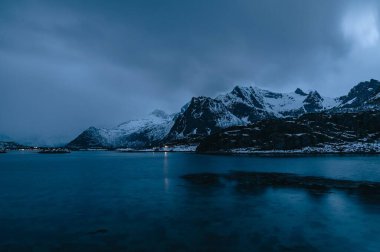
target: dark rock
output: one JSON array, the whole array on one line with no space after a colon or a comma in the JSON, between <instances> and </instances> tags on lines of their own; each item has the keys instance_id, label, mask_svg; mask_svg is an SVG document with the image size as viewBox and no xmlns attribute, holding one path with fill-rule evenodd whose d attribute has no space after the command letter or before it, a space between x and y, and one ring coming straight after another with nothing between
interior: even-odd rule
<instances>
[{"instance_id":1,"label":"dark rock","mask_svg":"<svg viewBox=\"0 0 380 252\"><path fill-rule=\"evenodd\" d=\"M298 88L295 90L295 93L303 96L307 96L307 95L302 89Z\"/></svg>"},{"instance_id":2,"label":"dark rock","mask_svg":"<svg viewBox=\"0 0 380 252\"><path fill-rule=\"evenodd\" d=\"M304 108L307 113L314 112L321 111L323 108L323 104L322 106L323 99L320 94L316 91L311 91L307 96L304 101Z\"/></svg>"},{"instance_id":3,"label":"dark rock","mask_svg":"<svg viewBox=\"0 0 380 252\"><path fill-rule=\"evenodd\" d=\"M218 125L218 122L225 120L229 122L236 120L236 124L241 124L238 119L230 112L228 110L222 102L211 98L205 97L194 97L183 113L182 113L176 118L175 122L168 135L166 139L170 140L182 137L186 137L190 138L194 137L205 136L222 128L222 125Z\"/></svg>"},{"instance_id":4,"label":"dark rock","mask_svg":"<svg viewBox=\"0 0 380 252\"><path fill-rule=\"evenodd\" d=\"M108 147L103 140L98 128L93 127L89 127L88 129L84 131L77 137L66 146L71 149L92 148L103 148Z\"/></svg>"}]
</instances>

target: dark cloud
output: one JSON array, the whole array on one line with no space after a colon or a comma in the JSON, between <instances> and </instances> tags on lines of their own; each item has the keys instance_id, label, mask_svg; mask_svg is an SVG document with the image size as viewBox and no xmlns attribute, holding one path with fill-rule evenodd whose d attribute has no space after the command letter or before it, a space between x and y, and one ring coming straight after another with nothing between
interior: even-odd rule
<instances>
[{"instance_id":1,"label":"dark cloud","mask_svg":"<svg viewBox=\"0 0 380 252\"><path fill-rule=\"evenodd\" d=\"M16 1L3 0L0 4L0 132L20 138L42 136L46 139L69 139L89 125L112 126L126 119L140 117L157 107L174 112L193 95L212 95L226 91L236 84L255 84L264 88L280 91L290 91L298 87L318 89L323 95L336 96L343 94L356 82L371 78L379 78L378 66L380 62L379 5L376 1L356 1L338 0L334 1L274 0L257 1L247 0L231 1L227 0L161 1L157 0L135 1Z\"/></svg>"}]
</instances>

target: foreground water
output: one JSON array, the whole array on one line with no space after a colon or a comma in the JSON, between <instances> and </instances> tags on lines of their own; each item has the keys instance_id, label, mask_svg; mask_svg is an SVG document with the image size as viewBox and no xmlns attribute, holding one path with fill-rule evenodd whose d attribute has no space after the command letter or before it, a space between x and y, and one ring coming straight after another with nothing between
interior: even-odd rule
<instances>
[{"instance_id":1,"label":"foreground water","mask_svg":"<svg viewBox=\"0 0 380 252\"><path fill-rule=\"evenodd\" d=\"M368 197L336 191L328 193L316 194L300 189L278 189L268 188L252 193L239 192L230 187L221 187L194 186L181 179L180 175L200 172L263 171L291 172L304 175L313 175L343 179L380 181L380 156L344 156L276 158L219 156L172 153L77 152L61 155L46 155L24 152L13 152L0 155L0 251L236 251L380 251L380 203L377 197Z\"/></svg>"}]
</instances>

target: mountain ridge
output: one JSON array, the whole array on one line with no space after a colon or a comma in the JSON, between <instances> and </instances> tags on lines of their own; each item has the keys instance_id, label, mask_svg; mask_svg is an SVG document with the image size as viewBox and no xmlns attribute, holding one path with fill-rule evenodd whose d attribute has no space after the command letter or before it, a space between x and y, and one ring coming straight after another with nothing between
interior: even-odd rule
<instances>
[{"instance_id":1,"label":"mountain ridge","mask_svg":"<svg viewBox=\"0 0 380 252\"><path fill-rule=\"evenodd\" d=\"M278 93L255 87L247 87L235 86L231 92L219 95L214 98L204 96L194 97L181 108L180 112L171 115L159 110L154 111L147 117L140 120L131 120L110 129L90 127L73 140L67 146L74 149L89 148L144 148L162 145L180 140L203 138L226 128L234 126L243 126L263 120L281 118L295 118L310 113L339 113L371 110L380 108L380 82L372 79L369 81L361 82L354 86L346 95L334 98L324 97L315 90L306 93L298 87L294 92L286 93Z\"/></svg>"}]
</instances>

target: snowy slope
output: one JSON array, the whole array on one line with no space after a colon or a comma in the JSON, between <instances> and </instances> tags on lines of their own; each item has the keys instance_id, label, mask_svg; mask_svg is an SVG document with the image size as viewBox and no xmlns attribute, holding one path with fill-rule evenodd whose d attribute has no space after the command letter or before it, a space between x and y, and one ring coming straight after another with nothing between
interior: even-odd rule
<instances>
[{"instance_id":1,"label":"snowy slope","mask_svg":"<svg viewBox=\"0 0 380 252\"><path fill-rule=\"evenodd\" d=\"M156 141L161 139L166 136L173 124L173 116L169 116L163 111L159 110L155 110L146 118L138 120L133 120L125 122L117 126L116 128L109 130L109 133L114 134L118 137L121 135L129 135L144 132L151 141Z\"/></svg>"},{"instance_id":2,"label":"snowy slope","mask_svg":"<svg viewBox=\"0 0 380 252\"><path fill-rule=\"evenodd\" d=\"M99 128L91 127L78 136L78 137L68 144L69 147L74 148L104 148L127 147L132 147L136 148L141 147L145 147L146 145L160 140L167 135L173 124L173 115L169 116L164 112L159 110L155 110L147 117L143 119L127 121L111 129Z\"/></svg>"},{"instance_id":3,"label":"snowy slope","mask_svg":"<svg viewBox=\"0 0 380 252\"><path fill-rule=\"evenodd\" d=\"M236 107L240 108L245 107L251 112L256 112L259 118L271 116L278 117L283 117L302 114L306 112L314 112L329 109L339 104L339 100L320 96L318 92L314 91L309 92L309 94L304 93L302 90L298 89L294 92L288 93L277 93L254 87L242 87L236 86L231 93L225 95L221 95L216 98L224 103L229 108L234 111ZM251 118L250 122L255 121L255 118ZM241 113L241 111L237 111L237 113Z\"/></svg>"}]
</instances>

